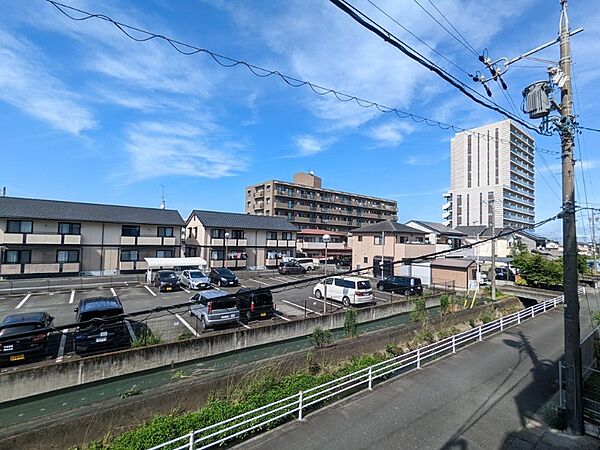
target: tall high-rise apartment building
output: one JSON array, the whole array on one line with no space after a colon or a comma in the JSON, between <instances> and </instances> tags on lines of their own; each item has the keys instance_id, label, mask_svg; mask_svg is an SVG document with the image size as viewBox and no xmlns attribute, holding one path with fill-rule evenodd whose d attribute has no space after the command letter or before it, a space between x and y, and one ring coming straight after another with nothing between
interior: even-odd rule
<instances>
[{"instance_id":1,"label":"tall high-rise apartment building","mask_svg":"<svg viewBox=\"0 0 600 450\"><path fill-rule=\"evenodd\" d=\"M246 198L245 213L251 214L284 217L301 229L316 229L337 232L348 232L365 224L397 219L397 201L321 188L321 178L311 173L300 172L294 175L293 182L272 180L246 187Z\"/></svg>"},{"instance_id":2,"label":"tall high-rise apartment building","mask_svg":"<svg viewBox=\"0 0 600 450\"><path fill-rule=\"evenodd\" d=\"M456 134L451 141L451 184L450 191L444 194L443 217L446 225L453 227L475 225L491 225L493 207L495 215L495 227L526 227L534 224L534 205L535 193L534 170L534 140L525 132L509 120L499 122Z\"/></svg>"}]
</instances>

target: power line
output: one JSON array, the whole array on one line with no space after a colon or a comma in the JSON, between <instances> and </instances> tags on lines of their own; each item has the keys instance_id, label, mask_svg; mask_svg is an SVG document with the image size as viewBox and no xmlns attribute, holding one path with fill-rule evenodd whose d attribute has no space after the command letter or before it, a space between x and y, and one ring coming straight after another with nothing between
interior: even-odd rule
<instances>
[{"instance_id":1,"label":"power line","mask_svg":"<svg viewBox=\"0 0 600 450\"><path fill-rule=\"evenodd\" d=\"M542 134L539 129L520 119L514 116L507 111L496 104L492 105L475 97L478 96L484 98L480 93L467 86L407 45L372 19L344 0L329 0L335 5L362 26L380 37L386 42L393 46L410 58L414 60L439 76L457 89L469 98L478 104L501 114L508 118L517 122L526 128L539 134Z\"/></svg>"},{"instance_id":2,"label":"power line","mask_svg":"<svg viewBox=\"0 0 600 450\"><path fill-rule=\"evenodd\" d=\"M95 14L52 0L45 0L71 20L82 21L96 18L111 23L128 37L137 42L146 42L156 38L165 41L178 52L187 56L198 54L207 54L218 64L223 67L230 68L241 66L246 68L254 75L261 78L266 78L272 76L279 78L289 86L296 88L307 87L318 96L333 96L341 102L353 102L357 105L364 108L375 108L383 113L392 113L401 119L410 119L416 123L438 128L444 131L451 130L456 133L464 132L473 135L484 135L468 129L405 111L330 88L284 74L277 70L272 70L230 57L219 54L207 49L188 44L165 36L119 22L103 14ZM537 151L549 154L560 154L556 151L535 147ZM126 30L134 31L146 37L138 39ZM492 140L504 143L511 143L507 139L496 139L492 137ZM75 17L66 10L77 12L83 17ZM190 49L185 51L179 47Z\"/></svg>"},{"instance_id":3,"label":"power line","mask_svg":"<svg viewBox=\"0 0 600 450\"><path fill-rule=\"evenodd\" d=\"M447 18L434 3L430 0L427 1L434 7L434 8L444 19L452 28L457 33L476 56L478 56L477 52L474 48L469 42L460 32Z\"/></svg>"},{"instance_id":4,"label":"power line","mask_svg":"<svg viewBox=\"0 0 600 450\"><path fill-rule=\"evenodd\" d=\"M599 132L600 134L600 129L588 127L580 126L579 126L576 128L583 130L591 131L595 132Z\"/></svg>"}]
</instances>

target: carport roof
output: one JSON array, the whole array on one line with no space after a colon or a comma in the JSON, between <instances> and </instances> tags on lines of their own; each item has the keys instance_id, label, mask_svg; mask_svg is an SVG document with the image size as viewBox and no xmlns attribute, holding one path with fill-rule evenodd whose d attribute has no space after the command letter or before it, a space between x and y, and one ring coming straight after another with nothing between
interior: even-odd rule
<instances>
[{"instance_id":1,"label":"carport roof","mask_svg":"<svg viewBox=\"0 0 600 450\"><path fill-rule=\"evenodd\" d=\"M425 232L400 223L391 220L387 220L381 222L370 224L365 225L359 228L352 230L352 233L360 234L365 233L365 234L372 233L379 233L383 232L388 233L408 233L424 235L427 233Z\"/></svg>"},{"instance_id":2,"label":"carport roof","mask_svg":"<svg viewBox=\"0 0 600 450\"><path fill-rule=\"evenodd\" d=\"M65 221L141 224L183 226L184 222L178 211L165 209L99 204L51 200L10 197L0 197L0 217L14 219L31 219Z\"/></svg>"},{"instance_id":3,"label":"carport roof","mask_svg":"<svg viewBox=\"0 0 600 450\"><path fill-rule=\"evenodd\" d=\"M200 210L193 210L188 221L195 215L200 222L206 227L215 228L250 229L262 230L289 231L297 232L299 229L285 218L281 217L262 216L238 213L234 213Z\"/></svg>"}]
</instances>

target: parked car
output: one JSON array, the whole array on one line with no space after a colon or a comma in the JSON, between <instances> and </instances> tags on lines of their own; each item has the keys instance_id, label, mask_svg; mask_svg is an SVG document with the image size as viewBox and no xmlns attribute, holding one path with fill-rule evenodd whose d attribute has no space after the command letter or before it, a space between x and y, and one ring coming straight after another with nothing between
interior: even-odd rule
<instances>
[{"instance_id":1,"label":"parked car","mask_svg":"<svg viewBox=\"0 0 600 450\"><path fill-rule=\"evenodd\" d=\"M239 281L237 277L230 269L221 267L222 268L212 268L209 275L210 282L221 287L226 286L235 286L239 285Z\"/></svg>"},{"instance_id":2,"label":"parked car","mask_svg":"<svg viewBox=\"0 0 600 450\"><path fill-rule=\"evenodd\" d=\"M327 299L339 301L346 307L353 305L372 303L373 299L372 288L369 280L364 278L354 277L330 277L319 283L313 288L313 294L318 299L325 297L325 284L327 287Z\"/></svg>"},{"instance_id":3,"label":"parked car","mask_svg":"<svg viewBox=\"0 0 600 450\"><path fill-rule=\"evenodd\" d=\"M275 312L275 307L272 294L270 290L253 291L253 289L243 288L237 291L235 299L241 318L247 321L258 319L268 319L272 318Z\"/></svg>"},{"instance_id":4,"label":"parked car","mask_svg":"<svg viewBox=\"0 0 600 450\"><path fill-rule=\"evenodd\" d=\"M190 314L196 317L201 331L207 328L236 324L239 322L240 314L236 304L236 299L232 297L224 298L220 298L229 295L227 292L216 290L212 290L201 293L197 293L189 299L195 303L190 306Z\"/></svg>"},{"instance_id":5,"label":"parked car","mask_svg":"<svg viewBox=\"0 0 600 450\"><path fill-rule=\"evenodd\" d=\"M127 325L123 319L115 320L110 319L124 314L123 306L118 297L96 297L80 299L78 306L74 310L76 314L76 320L79 324L74 332L74 343L75 353L80 354L125 348L131 346L131 339Z\"/></svg>"},{"instance_id":6,"label":"parked car","mask_svg":"<svg viewBox=\"0 0 600 450\"><path fill-rule=\"evenodd\" d=\"M175 272L170 270L163 270L155 273L153 282L154 286L158 288L159 292L170 291L178 290L180 287L179 278Z\"/></svg>"},{"instance_id":7,"label":"parked car","mask_svg":"<svg viewBox=\"0 0 600 450\"><path fill-rule=\"evenodd\" d=\"M496 275L496 279L498 280L515 281L515 276L511 269L510 269L506 267L496 267L495 269Z\"/></svg>"},{"instance_id":8,"label":"parked car","mask_svg":"<svg viewBox=\"0 0 600 450\"><path fill-rule=\"evenodd\" d=\"M319 263L314 261L312 258L296 258L295 261L307 271L316 270L320 267Z\"/></svg>"},{"instance_id":9,"label":"parked car","mask_svg":"<svg viewBox=\"0 0 600 450\"><path fill-rule=\"evenodd\" d=\"M278 272L285 275L294 274L304 274L308 271L304 266L300 265L297 261L291 261L287 262L281 262L278 268Z\"/></svg>"},{"instance_id":10,"label":"parked car","mask_svg":"<svg viewBox=\"0 0 600 450\"><path fill-rule=\"evenodd\" d=\"M206 289L210 288L210 279L200 270L184 270L179 278L180 285L185 286L190 289Z\"/></svg>"},{"instance_id":11,"label":"parked car","mask_svg":"<svg viewBox=\"0 0 600 450\"><path fill-rule=\"evenodd\" d=\"M423 289L421 279L416 277L400 276L391 276L377 282L377 289L381 291L391 292L406 295L422 295Z\"/></svg>"},{"instance_id":12,"label":"parked car","mask_svg":"<svg viewBox=\"0 0 600 450\"><path fill-rule=\"evenodd\" d=\"M0 363L9 363L25 361L46 356L48 337L48 327L52 326L53 321L53 317L46 312L32 312L6 316L0 323L0 338L3 338L0 344ZM22 333L35 332L33 331L40 330L39 332L28 336L21 337L15 336Z\"/></svg>"}]
</instances>

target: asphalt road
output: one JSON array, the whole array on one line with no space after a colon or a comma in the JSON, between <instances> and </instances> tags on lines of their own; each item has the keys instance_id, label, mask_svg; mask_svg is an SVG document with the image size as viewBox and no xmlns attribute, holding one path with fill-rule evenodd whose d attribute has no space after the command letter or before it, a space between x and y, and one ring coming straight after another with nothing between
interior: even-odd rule
<instances>
[{"instance_id":1,"label":"asphalt road","mask_svg":"<svg viewBox=\"0 0 600 450\"><path fill-rule=\"evenodd\" d=\"M319 411L309 414L302 422L294 421L237 447L245 449L349 449L500 449L509 442L513 435L556 390L557 362L563 351L563 315L559 308L468 348L451 357L443 359L405 376L376 386L372 392L363 393Z\"/></svg>"}]
</instances>

